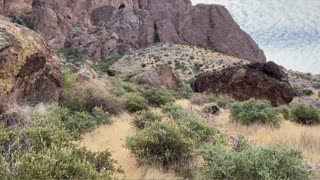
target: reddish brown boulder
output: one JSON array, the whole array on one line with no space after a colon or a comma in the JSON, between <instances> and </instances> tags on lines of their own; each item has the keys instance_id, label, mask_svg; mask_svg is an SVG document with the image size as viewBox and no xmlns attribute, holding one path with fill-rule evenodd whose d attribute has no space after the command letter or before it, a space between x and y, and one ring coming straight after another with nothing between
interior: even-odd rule
<instances>
[{"instance_id":1,"label":"reddish brown boulder","mask_svg":"<svg viewBox=\"0 0 320 180\"><path fill-rule=\"evenodd\" d=\"M195 92L202 92L206 91L215 93L220 94L225 94L229 95L238 100L247 100L251 98L262 99L268 100L275 106L286 104L290 103L294 97L294 92L288 80L288 76L284 73L281 67L272 62L266 63L255 63L238 67L227 68L221 71L217 72L212 72L200 75L193 84L193 88Z\"/></svg>"},{"instance_id":2,"label":"reddish brown boulder","mask_svg":"<svg viewBox=\"0 0 320 180\"><path fill-rule=\"evenodd\" d=\"M4 104L17 103L23 104L25 103L51 102L60 100L62 93L62 87L60 67L59 61L49 48L41 36L25 27L20 26L10 22L4 17L0 16L0 102Z\"/></svg>"}]
</instances>

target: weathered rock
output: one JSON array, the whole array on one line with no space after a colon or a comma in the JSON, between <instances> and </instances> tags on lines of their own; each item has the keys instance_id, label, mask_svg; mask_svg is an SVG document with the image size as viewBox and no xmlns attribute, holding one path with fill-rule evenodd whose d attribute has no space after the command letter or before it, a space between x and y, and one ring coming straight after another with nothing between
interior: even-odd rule
<instances>
[{"instance_id":1,"label":"weathered rock","mask_svg":"<svg viewBox=\"0 0 320 180\"><path fill-rule=\"evenodd\" d=\"M215 93L222 94L226 94L231 96L236 99L241 100L247 100L251 98L262 99L268 100L275 106L286 104L290 103L294 97L294 93L287 76L282 70L279 66L272 62L266 63L255 63L238 67L226 68L220 72L216 72L206 73L199 76L193 84L194 91L199 92L209 91Z\"/></svg>"},{"instance_id":2,"label":"weathered rock","mask_svg":"<svg viewBox=\"0 0 320 180\"><path fill-rule=\"evenodd\" d=\"M4 104L15 103L32 103L57 101L61 98L62 92L62 87L60 67L58 58L51 51L41 36L25 27L20 26L10 22L4 17L0 16L0 102Z\"/></svg>"},{"instance_id":3,"label":"weathered rock","mask_svg":"<svg viewBox=\"0 0 320 180\"><path fill-rule=\"evenodd\" d=\"M179 78L174 72L174 71L171 66L170 66L166 64L160 64L155 67L156 68L151 68L131 78L130 81L134 83L147 85L157 87L162 87L167 88L173 90L177 90L183 88L182 82Z\"/></svg>"},{"instance_id":4,"label":"weathered rock","mask_svg":"<svg viewBox=\"0 0 320 180\"><path fill-rule=\"evenodd\" d=\"M169 43L183 43L192 44L213 49L226 54L252 61L264 62L266 59L263 52L249 35L242 31L226 9L222 6L216 5L202 5L192 6L190 0L92 0L79 0L75 1L57 0L11 0L9 1L3 1L3 7L12 7L0 9L0 13L17 17L22 23L35 30L45 37L49 44L54 49L62 48L66 46L71 47L82 56L86 58L98 59L104 59L115 53L126 52L136 49L145 47L158 42Z\"/></svg>"},{"instance_id":5,"label":"weathered rock","mask_svg":"<svg viewBox=\"0 0 320 180\"><path fill-rule=\"evenodd\" d=\"M220 108L216 105L210 105L206 106L203 110L204 113L208 113L214 115L218 114L220 112Z\"/></svg>"}]
</instances>

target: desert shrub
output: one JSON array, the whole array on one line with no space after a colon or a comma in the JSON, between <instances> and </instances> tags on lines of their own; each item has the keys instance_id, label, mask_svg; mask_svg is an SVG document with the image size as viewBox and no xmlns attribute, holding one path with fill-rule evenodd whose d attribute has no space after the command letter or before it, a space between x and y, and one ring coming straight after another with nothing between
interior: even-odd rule
<instances>
[{"instance_id":1,"label":"desert shrub","mask_svg":"<svg viewBox=\"0 0 320 180\"><path fill-rule=\"evenodd\" d=\"M225 142L224 141L224 137L217 132L214 128L210 127L203 123L200 119L193 115L185 111L181 106L171 105L167 105L163 107L163 111L172 117L177 123L177 124L181 129L183 133L186 136L192 139L193 139L196 144L200 144L206 142L210 142L216 144Z\"/></svg>"},{"instance_id":2,"label":"desert shrub","mask_svg":"<svg viewBox=\"0 0 320 180\"><path fill-rule=\"evenodd\" d=\"M74 76L66 74L64 80L65 85L64 89L66 96L63 103L64 106L74 111L86 111L91 113L95 107L99 107L111 114L119 114L123 109L123 103L121 99L110 94L109 91L102 82L98 81L89 81L79 86L74 81Z\"/></svg>"},{"instance_id":3,"label":"desert shrub","mask_svg":"<svg viewBox=\"0 0 320 180\"><path fill-rule=\"evenodd\" d=\"M77 76L74 74L68 72L64 72L62 76L63 84L64 91L67 96L71 96L73 93L75 87L77 83Z\"/></svg>"},{"instance_id":4,"label":"desert shrub","mask_svg":"<svg viewBox=\"0 0 320 180\"><path fill-rule=\"evenodd\" d=\"M206 164L202 170L204 179L246 179L250 180L261 179L308 179L313 174L311 169L304 160L301 152L295 149L279 145L273 145L259 148L253 147L248 147L238 151L232 150L228 150L225 148L220 146L204 145L199 151L206 163Z\"/></svg>"},{"instance_id":5,"label":"desert shrub","mask_svg":"<svg viewBox=\"0 0 320 180\"><path fill-rule=\"evenodd\" d=\"M310 89L308 89L300 85L294 85L293 88L294 92L296 96L301 96L305 95L306 96L310 96L314 94L314 92Z\"/></svg>"},{"instance_id":6,"label":"desert shrub","mask_svg":"<svg viewBox=\"0 0 320 180\"><path fill-rule=\"evenodd\" d=\"M248 139L247 139L243 136L242 135L238 137L235 144L234 145L233 149L237 152L239 152L249 149L251 147L248 141Z\"/></svg>"},{"instance_id":7,"label":"desert shrub","mask_svg":"<svg viewBox=\"0 0 320 180\"><path fill-rule=\"evenodd\" d=\"M320 90L318 93L318 97L320 98Z\"/></svg>"},{"instance_id":8,"label":"desert shrub","mask_svg":"<svg viewBox=\"0 0 320 180\"><path fill-rule=\"evenodd\" d=\"M192 97L192 93L184 90L179 90L181 91L176 91L172 92L174 97L178 100L179 99L190 99Z\"/></svg>"},{"instance_id":9,"label":"desert shrub","mask_svg":"<svg viewBox=\"0 0 320 180\"><path fill-rule=\"evenodd\" d=\"M157 107L159 107L168 103L171 103L175 101L175 97L174 97L173 93L166 89L158 88L151 88L144 91L143 95L148 101L150 105Z\"/></svg>"},{"instance_id":10,"label":"desert shrub","mask_svg":"<svg viewBox=\"0 0 320 180\"><path fill-rule=\"evenodd\" d=\"M216 97L213 95L208 94L204 93L196 93L192 95L191 100L190 100L192 104L201 105L202 105L214 102L216 101Z\"/></svg>"},{"instance_id":11,"label":"desert shrub","mask_svg":"<svg viewBox=\"0 0 320 180\"><path fill-rule=\"evenodd\" d=\"M111 153L108 151L97 153L93 153L81 147L76 143L74 143L76 139L64 126L62 118L64 118L67 113L66 111L61 109L54 111L51 108L52 114L42 115L34 112L33 117L34 125L30 128L26 128L19 131L14 130L0 126L0 178L3 179L112 179L113 175L118 174L121 170L114 167L115 162L111 157Z\"/></svg>"},{"instance_id":12,"label":"desert shrub","mask_svg":"<svg viewBox=\"0 0 320 180\"><path fill-rule=\"evenodd\" d=\"M172 123L154 123L153 125L139 132L132 137L127 138L126 142L126 146L132 153L140 163L145 164L152 164L159 165L165 168L168 168L174 166L182 166L191 162L194 157L193 151L194 145L193 141L187 137L180 131L179 127Z\"/></svg>"},{"instance_id":13,"label":"desert shrub","mask_svg":"<svg viewBox=\"0 0 320 180\"><path fill-rule=\"evenodd\" d=\"M96 72L101 73L99 74L106 73L109 69L109 68L123 57L123 55L122 54L118 54L108 59L103 60L95 62L94 66L93 67L93 68Z\"/></svg>"},{"instance_id":14,"label":"desert shrub","mask_svg":"<svg viewBox=\"0 0 320 180\"><path fill-rule=\"evenodd\" d=\"M63 49L59 49L58 52L59 53L63 54L63 55L65 58L67 63L80 63L84 61L82 59L78 57L77 53L73 50L69 48L61 48Z\"/></svg>"},{"instance_id":15,"label":"desert shrub","mask_svg":"<svg viewBox=\"0 0 320 180\"><path fill-rule=\"evenodd\" d=\"M161 117L157 115L150 111L139 111L141 112L137 112L134 116L133 122L132 122L135 127L139 129L143 129L150 126L152 123L156 122L161 121Z\"/></svg>"},{"instance_id":16,"label":"desert shrub","mask_svg":"<svg viewBox=\"0 0 320 180\"><path fill-rule=\"evenodd\" d=\"M240 102L233 103L231 107L231 113L230 115L233 121L238 122L239 122L244 125L250 125L256 123L261 124L265 124L277 127L278 125L279 127L280 119L276 111L268 101L257 100L251 99L251 100Z\"/></svg>"},{"instance_id":17,"label":"desert shrub","mask_svg":"<svg viewBox=\"0 0 320 180\"><path fill-rule=\"evenodd\" d=\"M305 124L305 125L318 124L320 123L320 113L318 109L314 107L308 105L300 104L302 105L298 105L292 108L291 112L292 116L292 120L298 123Z\"/></svg>"},{"instance_id":18,"label":"desert shrub","mask_svg":"<svg viewBox=\"0 0 320 180\"><path fill-rule=\"evenodd\" d=\"M318 89L320 89L320 83L314 83L313 86L313 88Z\"/></svg>"},{"instance_id":19,"label":"desert shrub","mask_svg":"<svg viewBox=\"0 0 320 180\"><path fill-rule=\"evenodd\" d=\"M97 108L94 108L92 113L89 113L84 111L80 112L76 111L71 111L67 109L58 107L52 107L47 114L43 115L41 115L35 112L33 116L34 119L38 119L43 120L50 119L50 121L58 123L61 126L67 130L72 134L76 136L79 136L80 134L85 133L98 126L99 125L104 124L111 123L111 118L109 114L100 108L96 107Z\"/></svg>"},{"instance_id":20,"label":"desert shrub","mask_svg":"<svg viewBox=\"0 0 320 180\"><path fill-rule=\"evenodd\" d=\"M125 104L126 110L127 110L132 113L134 113L140 111L147 110L148 108L148 104L146 99L141 96L138 95L133 93L129 93L125 95Z\"/></svg>"},{"instance_id":21,"label":"desert shrub","mask_svg":"<svg viewBox=\"0 0 320 180\"><path fill-rule=\"evenodd\" d=\"M302 90L303 95L310 96L314 94L313 90L309 89L303 89L303 92Z\"/></svg>"},{"instance_id":22,"label":"desert shrub","mask_svg":"<svg viewBox=\"0 0 320 180\"><path fill-rule=\"evenodd\" d=\"M112 78L110 78L110 81L113 88L112 88L111 92L117 96L122 96L126 94L127 93L134 93L138 94L143 92L144 90L143 86L127 82L122 81L118 79Z\"/></svg>"},{"instance_id":23,"label":"desert shrub","mask_svg":"<svg viewBox=\"0 0 320 180\"><path fill-rule=\"evenodd\" d=\"M290 108L289 108L285 106L280 106L282 107L279 107L275 110L282 115L285 120L291 120L292 119L291 112Z\"/></svg>"}]
</instances>

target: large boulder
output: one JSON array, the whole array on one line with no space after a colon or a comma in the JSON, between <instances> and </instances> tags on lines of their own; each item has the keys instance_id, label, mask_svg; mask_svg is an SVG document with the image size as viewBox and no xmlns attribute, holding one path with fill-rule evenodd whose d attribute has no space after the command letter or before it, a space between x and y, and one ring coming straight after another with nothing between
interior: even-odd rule
<instances>
[{"instance_id":1,"label":"large boulder","mask_svg":"<svg viewBox=\"0 0 320 180\"><path fill-rule=\"evenodd\" d=\"M6 18L0 15L0 102L3 104L19 103L20 104L28 103L51 102L60 100L62 93L62 86L59 60L51 51L41 36L27 28L23 27L11 22Z\"/></svg>"},{"instance_id":2,"label":"large boulder","mask_svg":"<svg viewBox=\"0 0 320 180\"><path fill-rule=\"evenodd\" d=\"M178 90L183 88L183 85L181 80L170 65L166 64L158 64L157 66L153 68L149 68L149 69L131 78L130 81L134 83L152 86L155 87L162 87L173 90Z\"/></svg>"},{"instance_id":3,"label":"large boulder","mask_svg":"<svg viewBox=\"0 0 320 180\"><path fill-rule=\"evenodd\" d=\"M193 6L190 0L89 0L79 0L75 1L57 0L9 0L7 1L2 1L2 9L0 9L0 13L12 16L20 23L25 25L40 33L48 42L51 48L56 49L64 47L71 47L84 58L101 59L107 58L114 54L121 52L126 52L145 47L158 42L167 43L183 43L196 45L212 49L233 56L252 61L264 62L266 58L263 52L250 36L241 30L228 11L225 7L217 5L199 5Z\"/></svg>"},{"instance_id":4,"label":"large boulder","mask_svg":"<svg viewBox=\"0 0 320 180\"><path fill-rule=\"evenodd\" d=\"M193 84L193 88L195 92L201 92L208 91L214 93L221 94L225 94L229 95L238 100L247 100L251 98L262 99L268 100L275 106L286 104L290 103L294 97L294 92L289 82L288 81L288 77L281 68L281 67L272 62L265 63L255 63L241 66L237 67L227 68L221 71L212 72L203 74L197 77Z\"/></svg>"}]
</instances>

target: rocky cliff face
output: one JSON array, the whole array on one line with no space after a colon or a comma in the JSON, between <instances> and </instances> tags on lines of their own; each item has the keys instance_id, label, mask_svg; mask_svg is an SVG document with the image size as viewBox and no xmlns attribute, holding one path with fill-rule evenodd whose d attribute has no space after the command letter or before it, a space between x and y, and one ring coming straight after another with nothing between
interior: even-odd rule
<instances>
[{"instance_id":1,"label":"rocky cliff face","mask_svg":"<svg viewBox=\"0 0 320 180\"><path fill-rule=\"evenodd\" d=\"M14 17L15 20L35 30L45 37L51 47L54 49L65 47L71 47L79 53L83 58L106 58L111 55L120 52L124 52L148 46L148 45L160 42L167 43L184 43L197 45L213 49L226 54L253 61L258 61L262 62L266 60L263 52L249 35L242 31L225 8L217 5L201 5L193 6L189 0L89 0L19 0L8 0L4 1L0 1L0 12L8 16Z\"/></svg>"},{"instance_id":2,"label":"rocky cliff face","mask_svg":"<svg viewBox=\"0 0 320 180\"><path fill-rule=\"evenodd\" d=\"M0 15L0 110L1 108L1 104L22 103L31 103L44 102L57 101L61 98L62 92L62 87L60 67L58 58L54 55L40 35L28 29L8 21L8 19Z\"/></svg>"}]
</instances>

